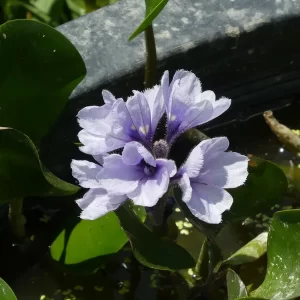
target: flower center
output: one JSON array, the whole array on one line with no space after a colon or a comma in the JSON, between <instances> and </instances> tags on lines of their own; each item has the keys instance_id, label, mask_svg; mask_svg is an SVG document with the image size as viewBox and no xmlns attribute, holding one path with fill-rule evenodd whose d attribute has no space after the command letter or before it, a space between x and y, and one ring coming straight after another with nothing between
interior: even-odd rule
<instances>
[{"instance_id":1,"label":"flower center","mask_svg":"<svg viewBox=\"0 0 300 300\"><path fill-rule=\"evenodd\" d=\"M167 158L169 151L169 146L167 142L165 140L161 139L161 140L155 142L153 146L153 151L156 158Z\"/></svg>"},{"instance_id":2,"label":"flower center","mask_svg":"<svg viewBox=\"0 0 300 300\"><path fill-rule=\"evenodd\" d=\"M144 173L148 176L149 176L153 175L155 171L155 167L147 165L148 164L145 164L144 169Z\"/></svg>"}]
</instances>

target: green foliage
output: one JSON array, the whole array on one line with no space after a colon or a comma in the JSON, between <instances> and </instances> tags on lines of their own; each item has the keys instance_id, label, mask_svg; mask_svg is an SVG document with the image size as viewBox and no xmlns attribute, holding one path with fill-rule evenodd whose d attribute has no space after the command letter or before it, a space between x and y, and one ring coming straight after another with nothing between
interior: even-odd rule
<instances>
[{"instance_id":1,"label":"green foliage","mask_svg":"<svg viewBox=\"0 0 300 300\"><path fill-rule=\"evenodd\" d=\"M287 192L288 185L286 177L282 170L275 164L264 159L252 156L248 167L249 174L245 184L235 189L230 189L228 190L233 197L234 201L232 206L229 212L224 214L224 222L242 220L248 217L254 216L259 213L268 210L275 205L281 203L283 196Z\"/></svg>"},{"instance_id":2,"label":"green foliage","mask_svg":"<svg viewBox=\"0 0 300 300\"><path fill-rule=\"evenodd\" d=\"M268 299L253 297L245 297L236 299L237 300L266 300Z\"/></svg>"},{"instance_id":3,"label":"green foliage","mask_svg":"<svg viewBox=\"0 0 300 300\"><path fill-rule=\"evenodd\" d=\"M73 90L84 77L86 72L84 63L79 53L69 40L64 37L60 32L46 25L39 22L26 20L17 20L6 23L0 27L0 54L1 62L0 85L1 96L0 103L1 110L0 121L0 126L10 127L19 130L27 135L36 143L47 133L58 117L68 100L68 98Z\"/></svg>"},{"instance_id":4,"label":"green foliage","mask_svg":"<svg viewBox=\"0 0 300 300\"><path fill-rule=\"evenodd\" d=\"M53 259L67 265L75 265L92 259L99 258L99 261L106 256L117 252L124 246L128 239L122 228L120 226L119 220L114 212L111 212L96 220L91 221L89 220L80 220L77 218L78 223L76 222L70 223L57 237L51 246L51 254ZM144 207L136 206L132 208L139 220L144 221L146 214ZM94 264L94 268L98 267Z\"/></svg>"},{"instance_id":5,"label":"green foliage","mask_svg":"<svg viewBox=\"0 0 300 300\"><path fill-rule=\"evenodd\" d=\"M0 299L3 300L17 300L17 299L14 293L7 283L1 278L0 279Z\"/></svg>"},{"instance_id":6,"label":"green foliage","mask_svg":"<svg viewBox=\"0 0 300 300\"><path fill-rule=\"evenodd\" d=\"M227 282L227 288L228 296L228 300L234 300L241 297L248 296L247 290L244 284L240 278L233 270L229 269L228 269L226 278Z\"/></svg>"},{"instance_id":7,"label":"green foliage","mask_svg":"<svg viewBox=\"0 0 300 300\"><path fill-rule=\"evenodd\" d=\"M202 279L201 280L205 282L208 278L209 274L211 270L209 270L209 254L208 243L207 239L205 239L202 245L201 249L197 262L195 269L196 274Z\"/></svg>"},{"instance_id":8,"label":"green foliage","mask_svg":"<svg viewBox=\"0 0 300 300\"><path fill-rule=\"evenodd\" d=\"M29 196L60 196L75 194L79 189L78 187L63 181L47 170L40 161L37 149L29 137L14 129L0 127L0 202L7 201L14 198L23 198Z\"/></svg>"},{"instance_id":9,"label":"green foliage","mask_svg":"<svg viewBox=\"0 0 300 300\"><path fill-rule=\"evenodd\" d=\"M268 234L269 233L265 232L259 235L248 243L233 254L223 262L223 264L234 265L239 265L255 261L256 260L266 253L267 249L267 242Z\"/></svg>"},{"instance_id":10,"label":"green foliage","mask_svg":"<svg viewBox=\"0 0 300 300\"><path fill-rule=\"evenodd\" d=\"M86 72L84 63L75 47L60 33L54 29L40 22L24 20L18 20L6 23L0 27L0 53L1 61L0 86L1 95L0 104L1 108L0 121L1 128L0 133L0 158L1 168L0 201L7 201L16 198L23 198L29 196L60 196L74 194L80 189L61 180L47 170L40 160L38 150L32 140L38 144L43 136L48 132L67 102L69 96L74 88L83 78Z\"/></svg>"},{"instance_id":11,"label":"green foliage","mask_svg":"<svg viewBox=\"0 0 300 300\"><path fill-rule=\"evenodd\" d=\"M267 250L268 260L267 273L264 281L260 287L250 294L251 296L260 297L268 299L278 299L282 300L295 298L300 296L300 287L299 283L300 277L300 245L299 241L300 237L300 210L291 210L278 212L274 214L271 222L268 241L268 252Z\"/></svg>"},{"instance_id":12,"label":"green foliage","mask_svg":"<svg viewBox=\"0 0 300 300\"><path fill-rule=\"evenodd\" d=\"M129 38L129 41L133 39L141 33L150 25L151 25L154 20L159 14L168 2L168 0L145 0L146 6L146 15L143 21L131 35Z\"/></svg>"},{"instance_id":13,"label":"green foliage","mask_svg":"<svg viewBox=\"0 0 300 300\"><path fill-rule=\"evenodd\" d=\"M148 267L161 270L176 270L190 268L195 266L195 262L190 254L185 249L174 243L166 239L160 238L155 234L139 220L130 207L123 205L116 212L122 227L126 233L131 244L132 250L135 257L140 263Z\"/></svg>"},{"instance_id":14,"label":"green foliage","mask_svg":"<svg viewBox=\"0 0 300 300\"><path fill-rule=\"evenodd\" d=\"M57 26L97 9L116 2L118 0L0 0L0 4L2 8L2 15L0 15L0 24L10 20L19 19L28 19L37 20L52 26Z\"/></svg>"}]
</instances>

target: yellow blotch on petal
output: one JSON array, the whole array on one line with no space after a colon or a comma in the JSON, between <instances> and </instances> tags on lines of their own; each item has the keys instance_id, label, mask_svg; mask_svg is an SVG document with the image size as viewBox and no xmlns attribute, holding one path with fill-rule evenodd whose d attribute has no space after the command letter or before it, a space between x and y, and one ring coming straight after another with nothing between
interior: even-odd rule
<instances>
[{"instance_id":1,"label":"yellow blotch on petal","mask_svg":"<svg viewBox=\"0 0 300 300\"><path fill-rule=\"evenodd\" d=\"M147 135L149 131L149 125L145 125L147 126L140 126L139 130L143 135Z\"/></svg>"}]
</instances>

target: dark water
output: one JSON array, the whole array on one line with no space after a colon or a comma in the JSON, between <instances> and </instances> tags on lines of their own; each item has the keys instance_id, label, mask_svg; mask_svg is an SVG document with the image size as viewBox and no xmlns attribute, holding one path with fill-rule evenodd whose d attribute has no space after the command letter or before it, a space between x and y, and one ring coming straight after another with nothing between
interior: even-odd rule
<instances>
[{"instance_id":1,"label":"dark water","mask_svg":"<svg viewBox=\"0 0 300 300\"><path fill-rule=\"evenodd\" d=\"M61 269L51 261L49 254L43 255L37 264L27 270L20 271L16 279L10 277L9 281L19 300L76 300L111 299L186 299L188 286L193 280L194 276L192 270L184 270L180 277L174 273L157 271L146 268L138 264L132 256L130 249L127 244L122 251L110 258L106 264L102 266L91 275L73 274ZM292 163L295 169L300 162L300 158L286 150L277 140L265 123L261 114L242 116L236 113L240 116L239 120L234 120L221 127L205 129L205 133L211 137L222 136L227 136L231 144L231 149L246 154L252 154L275 162L281 165L287 173ZM189 250L196 259L203 241L202 233L197 232L177 209L170 217L175 220L179 233L177 242ZM226 229L218 242L225 247L224 255L227 256L251 239L251 235L247 235L233 227ZM274 113L278 120L294 129L300 129L300 104L296 101L292 101ZM260 215L253 224L257 232L264 230L268 227L268 215ZM297 180L295 180L295 194L297 194ZM293 206L297 202L296 198L291 200ZM48 221L44 219L42 223Z\"/></svg>"}]
</instances>

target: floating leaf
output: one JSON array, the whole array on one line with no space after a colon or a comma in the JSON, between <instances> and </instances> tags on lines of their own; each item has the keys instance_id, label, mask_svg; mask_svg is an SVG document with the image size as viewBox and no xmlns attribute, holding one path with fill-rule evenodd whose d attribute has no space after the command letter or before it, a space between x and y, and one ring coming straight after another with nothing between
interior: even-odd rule
<instances>
[{"instance_id":1,"label":"floating leaf","mask_svg":"<svg viewBox=\"0 0 300 300\"><path fill-rule=\"evenodd\" d=\"M247 263L252 262L258 259L266 253L267 249L267 240L268 234L267 232L263 232L240 249L223 262L223 264L236 265L244 264Z\"/></svg>"},{"instance_id":2,"label":"floating leaf","mask_svg":"<svg viewBox=\"0 0 300 300\"><path fill-rule=\"evenodd\" d=\"M146 16L145 18L135 31L132 34L129 39L130 40L134 39L137 36L145 30L148 26L152 24L153 20L155 19L165 6L168 2L168 0L145 0L146 4Z\"/></svg>"},{"instance_id":3,"label":"floating leaf","mask_svg":"<svg viewBox=\"0 0 300 300\"><path fill-rule=\"evenodd\" d=\"M56 120L67 102L70 95L73 90L84 77L86 73L85 65L79 53L69 40L56 30L49 26L36 21L28 20L15 20L6 23L0 26L0 57L1 61L0 84L1 97L0 102L0 126L11 127L21 131L30 137L34 142L38 142L49 130Z\"/></svg>"},{"instance_id":4,"label":"floating leaf","mask_svg":"<svg viewBox=\"0 0 300 300\"><path fill-rule=\"evenodd\" d=\"M289 210L275 213L272 219L269 232L268 243L268 252L267 250L268 260L267 273L264 281L260 287L250 294L251 296L260 297L268 299L279 300L292 299L300 296L300 242L300 210Z\"/></svg>"},{"instance_id":5,"label":"floating leaf","mask_svg":"<svg viewBox=\"0 0 300 300\"><path fill-rule=\"evenodd\" d=\"M225 221L233 221L256 215L257 214L268 209L281 202L284 194L287 190L288 186L287 179L282 170L275 164L264 159L251 156L251 159L249 163L249 174L245 184L235 189L230 189L228 190L233 197L234 201L230 211L225 213L223 219Z\"/></svg>"},{"instance_id":6,"label":"floating leaf","mask_svg":"<svg viewBox=\"0 0 300 300\"><path fill-rule=\"evenodd\" d=\"M7 283L1 278L0 279L0 299L3 300L17 300L17 299L14 293Z\"/></svg>"},{"instance_id":7,"label":"floating leaf","mask_svg":"<svg viewBox=\"0 0 300 300\"><path fill-rule=\"evenodd\" d=\"M116 253L124 246L128 239L120 225L118 218L114 212L111 212L100 218L95 220L80 220L78 217L76 220L72 219L61 233L57 237L51 246L51 254L53 259L67 266L75 265L92 260L94 265L91 267L95 269L99 265L94 261L101 262L108 255ZM136 206L134 208L134 212L141 221L145 221L146 213L144 207Z\"/></svg>"},{"instance_id":8,"label":"floating leaf","mask_svg":"<svg viewBox=\"0 0 300 300\"><path fill-rule=\"evenodd\" d=\"M228 300L234 300L241 297L248 296L247 290L244 284L240 278L233 270L229 269L228 269L226 278L227 282L227 288L228 296Z\"/></svg>"},{"instance_id":9,"label":"floating leaf","mask_svg":"<svg viewBox=\"0 0 300 300\"><path fill-rule=\"evenodd\" d=\"M148 267L161 270L176 270L190 268L195 266L195 262L190 254L185 249L174 243L164 239L161 239L152 232L133 214L131 209L125 205L122 205L116 212L122 226L128 237L136 259L142 264Z\"/></svg>"},{"instance_id":10,"label":"floating leaf","mask_svg":"<svg viewBox=\"0 0 300 300\"><path fill-rule=\"evenodd\" d=\"M60 179L46 169L42 164L35 146L28 136L14 129L0 127L0 202L7 201L14 198L23 198L29 196L61 196L75 194L80 189L76 186L68 183Z\"/></svg>"}]
</instances>

